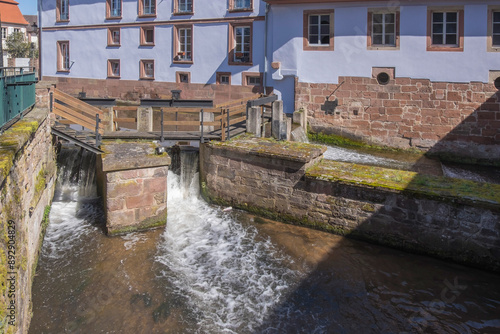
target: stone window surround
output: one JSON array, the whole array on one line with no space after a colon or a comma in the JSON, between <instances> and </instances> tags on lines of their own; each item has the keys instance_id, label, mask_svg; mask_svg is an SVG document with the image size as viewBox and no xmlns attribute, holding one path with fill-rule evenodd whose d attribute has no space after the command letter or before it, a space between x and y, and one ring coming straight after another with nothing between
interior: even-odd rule
<instances>
[{"instance_id":1,"label":"stone window surround","mask_svg":"<svg viewBox=\"0 0 500 334\"><path fill-rule=\"evenodd\" d=\"M108 41L107 45L111 47L120 47L121 45L121 34L120 27L115 27L111 28L112 27L108 28ZM118 31L119 33L119 41L118 43L114 43L113 38L113 33L114 31Z\"/></svg>"},{"instance_id":2,"label":"stone window surround","mask_svg":"<svg viewBox=\"0 0 500 334\"><path fill-rule=\"evenodd\" d=\"M236 8L235 5L236 0L229 0L229 6L228 11L231 12L252 12L253 10L253 0L250 0L250 6L247 8Z\"/></svg>"},{"instance_id":3,"label":"stone window surround","mask_svg":"<svg viewBox=\"0 0 500 334\"><path fill-rule=\"evenodd\" d=\"M464 6L429 6L427 9L427 51L445 51L464 52ZM434 12L457 12L458 24L458 29L457 33L458 43L456 46L442 45L432 45L432 16Z\"/></svg>"},{"instance_id":4,"label":"stone window surround","mask_svg":"<svg viewBox=\"0 0 500 334\"><path fill-rule=\"evenodd\" d=\"M157 15L157 1L155 0L138 0L138 15L139 17L150 18L155 18ZM154 14L144 13L144 9L145 1L154 1L154 6L152 6L154 9Z\"/></svg>"},{"instance_id":5,"label":"stone window surround","mask_svg":"<svg viewBox=\"0 0 500 334\"><path fill-rule=\"evenodd\" d=\"M141 59L140 62L140 79L143 80L153 80L155 79L154 75L155 69L155 60L153 59ZM151 76L146 76L146 65L148 64L152 64L153 66L153 75Z\"/></svg>"},{"instance_id":6,"label":"stone window surround","mask_svg":"<svg viewBox=\"0 0 500 334\"><path fill-rule=\"evenodd\" d=\"M194 13L194 0L191 1L191 11L180 11L180 7L179 2L182 0L174 0L173 3L174 8L173 9L173 15L193 15Z\"/></svg>"},{"instance_id":7,"label":"stone window surround","mask_svg":"<svg viewBox=\"0 0 500 334\"><path fill-rule=\"evenodd\" d=\"M187 84L188 83L191 83L191 73L189 72L180 71L176 71L176 83L186 83L181 81L181 75L186 75L188 80Z\"/></svg>"},{"instance_id":8,"label":"stone window surround","mask_svg":"<svg viewBox=\"0 0 500 334\"><path fill-rule=\"evenodd\" d=\"M120 59L108 59L107 64L107 77L113 79L119 79L120 77L121 72L120 65ZM118 75L114 75L112 68L112 67L114 63L116 64L117 62L118 66Z\"/></svg>"},{"instance_id":9,"label":"stone window surround","mask_svg":"<svg viewBox=\"0 0 500 334\"><path fill-rule=\"evenodd\" d=\"M58 0L56 2L56 22L69 22L69 0ZM61 19L61 14L63 1L66 3L67 9L67 18L65 19Z\"/></svg>"},{"instance_id":10,"label":"stone window surround","mask_svg":"<svg viewBox=\"0 0 500 334\"><path fill-rule=\"evenodd\" d=\"M247 22L229 23L228 52L228 65L237 65L252 66L253 64L252 58L253 50L253 21L249 21ZM244 26L250 26L250 54L249 58L250 58L248 62L238 62L234 61L235 53L236 42L235 37L235 28Z\"/></svg>"},{"instance_id":11,"label":"stone window surround","mask_svg":"<svg viewBox=\"0 0 500 334\"><path fill-rule=\"evenodd\" d=\"M263 73L259 72L242 72L242 85L245 86L263 87ZM248 79L251 78L258 78L256 77L260 78L260 85L254 85L248 84Z\"/></svg>"},{"instance_id":12,"label":"stone window surround","mask_svg":"<svg viewBox=\"0 0 500 334\"><path fill-rule=\"evenodd\" d=\"M488 17L487 21L488 26L487 31L487 51L490 52L500 52L500 46L494 46L493 43L493 16L494 12L500 12L500 5L492 5L488 6Z\"/></svg>"},{"instance_id":13,"label":"stone window surround","mask_svg":"<svg viewBox=\"0 0 500 334\"><path fill-rule=\"evenodd\" d=\"M70 72L70 64L69 66L70 58L70 44L68 40L64 40L66 41L57 41L57 72ZM67 51L67 69L65 65L66 61L64 59L65 55L63 55L63 45L66 45Z\"/></svg>"},{"instance_id":14,"label":"stone window surround","mask_svg":"<svg viewBox=\"0 0 500 334\"><path fill-rule=\"evenodd\" d=\"M155 44L155 31L154 26L143 26L141 27L140 28L140 46L154 46ZM147 33L148 31L152 31L152 41L150 42L147 41Z\"/></svg>"},{"instance_id":15,"label":"stone window surround","mask_svg":"<svg viewBox=\"0 0 500 334\"><path fill-rule=\"evenodd\" d=\"M231 72L217 72L216 75L216 84L219 85L231 85ZM221 77L223 76L227 76L228 78L228 83L221 83Z\"/></svg>"},{"instance_id":16,"label":"stone window surround","mask_svg":"<svg viewBox=\"0 0 500 334\"><path fill-rule=\"evenodd\" d=\"M194 62L194 52L193 27L192 23L187 25L174 25L173 28L173 52L174 50L173 59L173 63L180 64L193 64ZM189 60L179 59L177 56L180 51L179 38L179 29L183 29L181 28L188 28L190 29L191 37L191 59Z\"/></svg>"},{"instance_id":17,"label":"stone window surround","mask_svg":"<svg viewBox=\"0 0 500 334\"><path fill-rule=\"evenodd\" d=\"M367 23L367 50L400 50L400 7L392 9L376 8L368 8ZM391 13L395 13L395 46L385 45L374 45L372 42L373 14L378 14L380 13L387 14Z\"/></svg>"},{"instance_id":18,"label":"stone window surround","mask_svg":"<svg viewBox=\"0 0 500 334\"><path fill-rule=\"evenodd\" d=\"M123 0L119 0L120 2L120 15L118 16L112 16L111 13L111 2L114 0L106 0L106 20L117 20L122 19L123 7Z\"/></svg>"},{"instance_id":19,"label":"stone window surround","mask_svg":"<svg viewBox=\"0 0 500 334\"><path fill-rule=\"evenodd\" d=\"M334 9L327 9L323 10L303 10L303 51L334 51ZM328 45L322 46L313 46L309 45L309 15L324 15L329 13L330 17L330 40Z\"/></svg>"}]
</instances>

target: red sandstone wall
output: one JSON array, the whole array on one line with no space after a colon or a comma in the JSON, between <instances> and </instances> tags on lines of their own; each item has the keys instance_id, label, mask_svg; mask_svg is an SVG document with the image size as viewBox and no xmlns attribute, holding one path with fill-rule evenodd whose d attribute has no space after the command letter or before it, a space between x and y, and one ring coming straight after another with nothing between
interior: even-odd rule
<instances>
[{"instance_id":1,"label":"red sandstone wall","mask_svg":"<svg viewBox=\"0 0 500 334\"><path fill-rule=\"evenodd\" d=\"M334 95L339 101L339 106L334 115L327 115L320 109L326 97L333 92L338 85L334 84L325 84L297 83L295 95L296 109L303 108L308 111L309 121L313 129L350 136L376 143L396 147L414 147L429 149L454 151L468 155L480 154L483 159L494 153L498 158L500 143L500 93L493 85L476 82L465 84L438 82L422 79L397 78L386 85L380 85L375 78L349 77L339 77L339 82L346 81Z\"/></svg>"},{"instance_id":2,"label":"red sandstone wall","mask_svg":"<svg viewBox=\"0 0 500 334\"><path fill-rule=\"evenodd\" d=\"M138 100L142 98L171 98L171 90L182 90L181 99L205 99L214 100L214 104L218 104L226 101L242 99L260 93L259 87L238 86L207 84L185 84L140 80L136 81L132 80L119 80L111 79L103 80L44 76L43 81L51 81L56 83L57 88L73 96L77 96L79 92L85 91L88 97L106 97L124 100Z\"/></svg>"}]
</instances>

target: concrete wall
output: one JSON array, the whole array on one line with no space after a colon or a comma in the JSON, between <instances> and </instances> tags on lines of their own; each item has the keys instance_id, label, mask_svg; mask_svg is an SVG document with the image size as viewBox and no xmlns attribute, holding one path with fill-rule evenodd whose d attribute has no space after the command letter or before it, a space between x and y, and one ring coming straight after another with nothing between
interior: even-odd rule
<instances>
[{"instance_id":1,"label":"concrete wall","mask_svg":"<svg viewBox=\"0 0 500 334\"><path fill-rule=\"evenodd\" d=\"M9 333L27 333L31 317L31 289L43 233L42 221L46 207L51 203L54 191L56 174L55 153L53 148L47 109L35 109L22 120L14 125L0 137L0 220L2 235L0 245L0 279L2 284L0 290L0 327Z\"/></svg>"},{"instance_id":2,"label":"concrete wall","mask_svg":"<svg viewBox=\"0 0 500 334\"><path fill-rule=\"evenodd\" d=\"M444 195L452 188L445 190L442 197L420 185L421 181L409 179L403 188L370 185L369 175L380 172L381 177L372 182L377 182L387 174L393 174L392 181L406 178L407 174L372 167L364 179L350 176L351 164L336 166L337 162L319 162L321 155L316 154L304 159L296 159L296 153L305 149L303 144L273 144L267 141L255 141L224 144L207 144L202 146L200 154L202 189L205 196L215 202L240 208L282 220L349 235L408 250L416 251L500 271L500 203L498 199L492 201L470 200L465 197ZM492 193L499 193L500 187L493 185L475 185L467 183L467 187L478 187L477 194L486 193L489 186L493 188ZM340 177L332 173L336 168L346 175ZM454 182L443 180L446 189ZM430 178L424 181L431 184ZM308 170L313 166L315 171Z\"/></svg>"}]
</instances>

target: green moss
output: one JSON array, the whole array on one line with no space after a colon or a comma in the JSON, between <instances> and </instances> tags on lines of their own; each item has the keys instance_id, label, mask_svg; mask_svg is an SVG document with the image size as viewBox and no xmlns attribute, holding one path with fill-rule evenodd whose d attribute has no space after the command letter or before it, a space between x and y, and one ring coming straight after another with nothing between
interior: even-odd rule
<instances>
[{"instance_id":1,"label":"green moss","mask_svg":"<svg viewBox=\"0 0 500 334\"><path fill-rule=\"evenodd\" d=\"M336 182L341 182L366 186L384 188L395 191L421 195L431 198L451 202L464 202L474 205L480 205L490 207L500 207L500 185L481 183L472 181L450 178L432 176L419 174L414 172L395 170L378 167L324 160L306 171L306 176L320 180Z\"/></svg>"},{"instance_id":2,"label":"green moss","mask_svg":"<svg viewBox=\"0 0 500 334\"><path fill-rule=\"evenodd\" d=\"M21 258L21 264L20 262L21 268L24 271L26 271L27 267L27 258L23 255Z\"/></svg>"},{"instance_id":3,"label":"green moss","mask_svg":"<svg viewBox=\"0 0 500 334\"><path fill-rule=\"evenodd\" d=\"M342 147L347 148L354 148L367 149L379 151L399 152L403 152L412 154L423 155L423 152L417 149L412 148L408 149L400 149L372 144L367 143L360 140L357 140L333 134L327 134L319 132L314 132L309 129L308 133L308 137L310 141L329 145Z\"/></svg>"},{"instance_id":4,"label":"green moss","mask_svg":"<svg viewBox=\"0 0 500 334\"><path fill-rule=\"evenodd\" d=\"M114 236L121 235L134 232L147 230L156 228L161 227L166 225L166 211L165 214L160 217L153 217L149 218L137 225L124 227L123 228L111 229L113 230L108 229L108 236Z\"/></svg>"}]
</instances>

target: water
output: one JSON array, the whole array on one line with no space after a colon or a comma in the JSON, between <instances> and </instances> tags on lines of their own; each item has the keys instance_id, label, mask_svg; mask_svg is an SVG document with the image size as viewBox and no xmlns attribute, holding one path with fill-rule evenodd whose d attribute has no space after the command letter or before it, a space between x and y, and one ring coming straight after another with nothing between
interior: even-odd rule
<instances>
[{"instance_id":1,"label":"water","mask_svg":"<svg viewBox=\"0 0 500 334\"><path fill-rule=\"evenodd\" d=\"M68 179L58 185L58 189L73 189L55 200L33 288L33 318L29 333L420 333L500 333L500 296L499 275L347 239L318 231L261 219L236 210L225 212L220 207L209 205L199 198L197 169L184 169L180 176L170 173L168 177L168 219L166 228L108 239L101 231L102 217L94 196L77 196L80 187L71 187ZM189 165L192 156L184 156L183 166ZM80 185L90 184L80 177Z\"/></svg>"}]
</instances>

